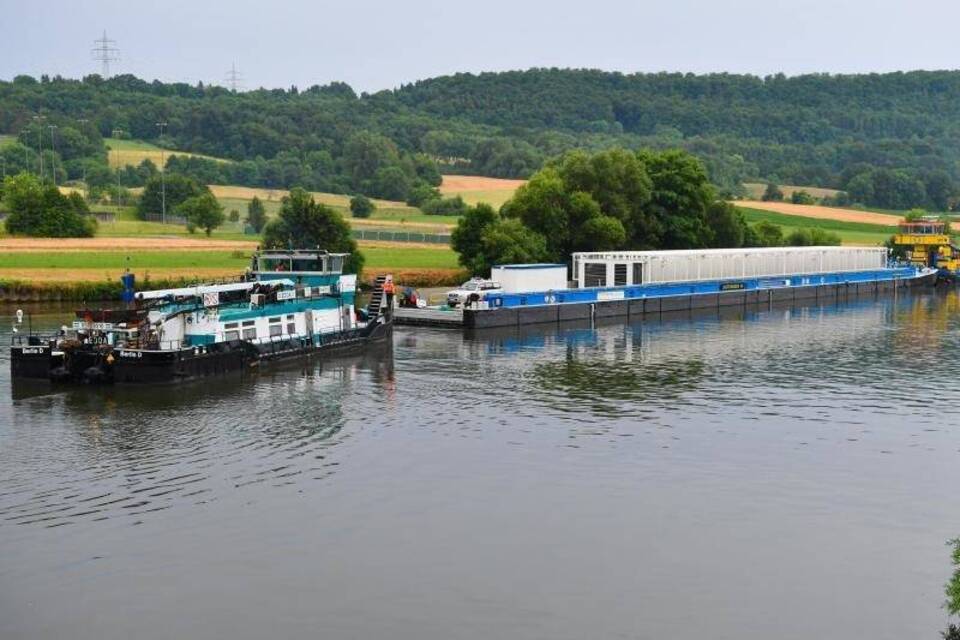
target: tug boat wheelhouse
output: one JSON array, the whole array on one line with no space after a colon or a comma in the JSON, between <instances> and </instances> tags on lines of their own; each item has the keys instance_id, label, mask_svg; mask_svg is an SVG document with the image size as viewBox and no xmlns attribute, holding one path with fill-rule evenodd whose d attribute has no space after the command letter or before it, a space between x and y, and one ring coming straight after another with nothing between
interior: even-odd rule
<instances>
[{"instance_id":1,"label":"tug boat wheelhouse","mask_svg":"<svg viewBox=\"0 0 960 640\"><path fill-rule=\"evenodd\" d=\"M75 321L54 336L15 334L10 356L13 379L44 379L60 382L114 383L166 383L248 369L262 363L329 350L361 347L371 342L390 339L392 332L393 281L390 275L378 277L368 307L360 310L356 303L356 276L341 273L347 254L299 251L257 251L249 271L240 281L133 293L131 275L124 276L126 308L77 311Z\"/></svg>"}]
</instances>

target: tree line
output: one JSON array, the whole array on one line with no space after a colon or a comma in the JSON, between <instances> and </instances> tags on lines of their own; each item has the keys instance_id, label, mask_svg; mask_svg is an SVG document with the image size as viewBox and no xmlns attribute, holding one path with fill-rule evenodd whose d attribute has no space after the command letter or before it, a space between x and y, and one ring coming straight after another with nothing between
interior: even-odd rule
<instances>
[{"instance_id":1,"label":"tree line","mask_svg":"<svg viewBox=\"0 0 960 640\"><path fill-rule=\"evenodd\" d=\"M81 80L21 76L0 84L0 132L19 136L23 147L2 152L13 172L39 164L36 152L43 147L47 166L55 166L59 178L81 179L85 159L104 161L101 139L117 131L170 148L231 159L232 163L189 162L177 170L201 180L281 189L301 185L311 189L405 200L418 186L435 184L437 170L503 177L530 177L547 159L577 148L592 152L610 148L680 148L700 156L712 183L734 193L743 181L769 181L846 189L854 176L868 172L905 172L924 183L925 194L903 180L895 199L886 199L885 189L864 190L865 177L853 184L862 190L850 196L869 205L939 206L954 201L960 157L960 72L919 72L858 75L757 76L726 74L626 74L564 69L535 69L517 72L454 75L422 81L393 90L358 95L345 84L234 93L220 87L144 81L128 75L105 80L94 74ZM51 149L47 128L56 125L57 149ZM155 123L169 123L162 137Z\"/></svg>"}]
</instances>

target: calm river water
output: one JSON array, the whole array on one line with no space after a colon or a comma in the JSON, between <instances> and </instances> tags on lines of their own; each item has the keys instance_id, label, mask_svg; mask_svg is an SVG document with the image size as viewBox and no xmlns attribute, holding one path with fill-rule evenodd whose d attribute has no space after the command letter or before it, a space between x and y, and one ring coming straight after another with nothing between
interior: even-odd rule
<instances>
[{"instance_id":1,"label":"calm river water","mask_svg":"<svg viewBox=\"0 0 960 640\"><path fill-rule=\"evenodd\" d=\"M392 351L275 371L255 379L221 380L168 389L85 389L56 393L11 389L6 348L0 365L0 639L311 638L375 639L692 638L935 638L946 623L942 590L950 570L946 540L960 535L960 380L960 301L956 295L930 294L842 304L652 319L643 323L544 328L469 336L439 330L397 328ZM64 316L47 312L35 311L33 323L57 326ZM12 309L0 309L0 339L7 345Z\"/></svg>"}]
</instances>

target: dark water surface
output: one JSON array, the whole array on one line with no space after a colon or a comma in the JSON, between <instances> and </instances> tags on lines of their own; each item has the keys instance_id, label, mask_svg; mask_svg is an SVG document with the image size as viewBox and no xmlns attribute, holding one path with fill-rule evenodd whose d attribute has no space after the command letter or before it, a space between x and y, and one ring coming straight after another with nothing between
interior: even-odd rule
<instances>
[{"instance_id":1,"label":"dark water surface","mask_svg":"<svg viewBox=\"0 0 960 640\"><path fill-rule=\"evenodd\" d=\"M392 639L523 638L935 638L945 622L942 588L949 574L947 539L960 535L960 381L960 303L955 295L933 294L848 304L652 319L644 323L499 332L470 337L429 329L397 329L392 351L285 369L250 379L220 380L167 389L87 389L54 393L10 387L7 351L0 362L0 638L329 638ZM8 342L11 309L0 310L0 340ZM63 315L36 313L33 323L57 326Z\"/></svg>"}]
</instances>

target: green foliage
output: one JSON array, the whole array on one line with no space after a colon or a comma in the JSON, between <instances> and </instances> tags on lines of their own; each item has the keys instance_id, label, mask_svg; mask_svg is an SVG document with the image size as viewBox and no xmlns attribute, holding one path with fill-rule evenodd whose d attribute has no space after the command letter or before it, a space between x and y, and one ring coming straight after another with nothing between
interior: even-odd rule
<instances>
[{"instance_id":1,"label":"green foliage","mask_svg":"<svg viewBox=\"0 0 960 640\"><path fill-rule=\"evenodd\" d=\"M91 216L84 198L75 192L66 197L54 186L41 184L35 176L25 173L5 178L3 190L3 201L10 213L5 222L7 232L14 235L22 235L46 237L92 237L96 229L96 220Z\"/></svg>"},{"instance_id":2,"label":"green foliage","mask_svg":"<svg viewBox=\"0 0 960 640\"><path fill-rule=\"evenodd\" d=\"M468 207L460 195L452 197L432 199L425 202L420 205L420 209L426 214L431 215L442 215L455 216L464 214Z\"/></svg>"},{"instance_id":3,"label":"green foliage","mask_svg":"<svg viewBox=\"0 0 960 640\"><path fill-rule=\"evenodd\" d=\"M495 210L487 204L482 203L468 209L460 219L451 235L451 245L458 255L459 263L474 275L484 275L489 269L490 265L494 263L491 257L487 256L483 238L485 231L490 227L499 223L501 219Z\"/></svg>"},{"instance_id":4,"label":"green foliage","mask_svg":"<svg viewBox=\"0 0 960 640\"><path fill-rule=\"evenodd\" d=\"M759 246L766 247L774 247L783 246L785 242L781 227L769 221L763 220L753 225L753 229L757 238Z\"/></svg>"},{"instance_id":5,"label":"green foliage","mask_svg":"<svg viewBox=\"0 0 960 640\"><path fill-rule=\"evenodd\" d=\"M228 216L228 220L232 223L238 223L240 219L240 215L239 210L235 209L231 209Z\"/></svg>"},{"instance_id":6,"label":"green foliage","mask_svg":"<svg viewBox=\"0 0 960 640\"><path fill-rule=\"evenodd\" d=\"M806 228L802 229L796 229L786 236L785 243L788 246L837 246L841 244L841 240L840 236L833 232L827 231L817 228Z\"/></svg>"},{"instance_id":7,"label":"green foliage","mask_svg":"<svg viewBox=\"0 0 960 640\"><path fill-rule=\"evenodd\" d=\"M762 201L781 201L784 199L784 195L779 186L772 182L767 184L764 194L762 196Z\"/></svg>"},{"instance_id":8,"label":"green foliage","mask_svg":"<svg viewBox=\"0 0 960 640\"><path fill-rule=\"evenodd\" d=\"M406 205L419 208L425 203L432 200L440 200L442 196L437 188L427 184L421 184L411 189L407 198Z\"/></svg>"},{"instance_id":9,"label":"green foliage","mask_svg":"<svg viewBox=\"0 0 960 640\"><path fill-rule=\"evenodd\" d=\"M804 205L813 205L817 203L815 199L809 192L802 190L795 190L791 195L791 201L793 204Z\"/></svg>"},{"instance_id":10,"label":"green foliage","mask_svg":"<svg viewBox=\"0 0 960 640\"><path fill-rule=\"evenodd\" d=\"M361 195L357 195L350 199L350 210L353 217L358 218L369 218L376 208L373 202L365 196Z\"/></svg>"},{"instance_id":11,"label":"green foliage","mask_svg":"<svg viewBox=\"0 0 960 640\"><path fill-rule=\"evenodd\" d=\"M960 538L948 541L948 544L951 548L951 562L954 569L951 577L945 588L946 598L945 607L950 615L955 616L960 615Z\"/></svg>"},{"instance_id":12,"label":"green foliage","mask_svg":"<svg viewBox=\"0 0 960 640\"><path fill-rule=\"evenodd\" d=\"M247 211L246 224L250 225L258 235L262 232L267 222L266 210L261 200L255 195L247 206Z\"/></svg>"},{"instance_id":13,"label":"green foliage","mask_svg":"<svg viewBox=\"0 0 960 640\"><path fill-rule=\"evenodd\" d=\"M488 274L491 267L497 264L522 264L537 263L546 259L547 255L546 242L543 236L525 227L519 220L502 220L485 228L482 234L483 257L488 261L477 273Z\"/></svg>"},{"instance_id":14,"label":"green foliage","mask_svg":"<svg viewBox=\"0 0 960 640\"><path fill-rule=\"evenodd\" d=\"M282 199L278 217L265 226L263 243L265 248L292 249L322 249L334 253L351 253L345 265L345 272L359 274L362 270L364 258L352 236L350 226L337 211L328 206L316 203L313 197L306 191L300 188L295 188Z\"/></svg>"},{"instance_id":15,"label":"green foliage","mask_svg":"<svg viewBox=\"0 0 960 640\"><path fill-rule=\"evenodd\" d=\"M187 229L191 233L198 228L203 230L209 238L213 230L222 225L225 219L223 208L209 191L200 195L186 199L175 208L175 213L185 218L187 222Z\"/></svg>"},{"instance_id":16,"label":"green foliage","mask_svg":"<svg viewBox=\"0 0 960 640\"><path fill-rule=\"evenodd\" d=\"M944 170L873 168L875 167L862 165L854 168L845 185L846 190L852 200L871 206L899 210L921 207L930 207L936 210L947 211L953 203L959 187Z\"/></svg>"},{"instance_id":17,"label":"green foliage","mask_svg":"<svg viewBox=\"0 0 960 640\"><path fill-rule=\"evenodd\" d=\"M718 200L708 206L706 214L706 221L712 235L710 246L717 248L735 248L745 246L752 246L758 243L755 236L750 233L750 228L741 211L728 202Z\"/></svg>"},{"instance_id":18,"label":"green foliage","mask_svg":"<svg viewBox=\"0 0 960 640\"><path fill-rule=\"evenodd\" d=\"M922 220L928 215L927 211L921 208L913 208L906 212L903 219L907 222L917 222Z\"/></svg>"},{"instance_id":19,"label":"green foliage","mask_svg":"<svg viewBox=\"0 0 960 640\"><path fill-rule=\"evenodd\" d=\"M146 214L160 214L162 210L164 181L165 183L165 199L167 211L175 210L180 204L190 198L210 193L209 189L192 178L173 173L162 176L156 175L147 181L138 205L138 213L142 217Z\"/></svg>"}]
</instances>

